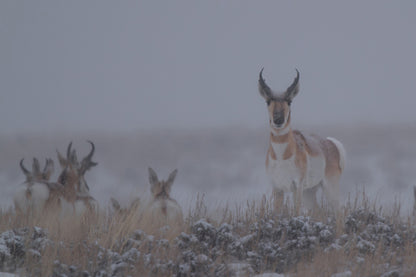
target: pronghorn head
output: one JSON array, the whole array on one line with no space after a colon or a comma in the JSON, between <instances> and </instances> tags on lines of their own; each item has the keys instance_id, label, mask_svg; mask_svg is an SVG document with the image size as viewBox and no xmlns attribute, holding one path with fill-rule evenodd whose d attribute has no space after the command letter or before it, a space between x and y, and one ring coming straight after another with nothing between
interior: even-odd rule
<instances>
[{"instance_id":1,"label":"pronghorn head","mask_svg":"<svg viewBox=\"0 0 416 277\"><path fill-rule=\"evenodd\" d=\"M159 180L157 175L155 171L151 168L148 169L149 175L149 180L151 187L151 191L154 198L155 199L166 199L170 197L170 193L172 185L175 179L177 173L177 169L174 170L169 176L167 181Z\"/></svg>"},{"instance_id":2,"label":"pronghorn head","mask_svg":"<svg viewBox=\"0 0 416 277\"><path fill-rule=\"evenodd\" d=\"M44 181L49 181L50 178L54 171L54 163L52 159L46 159L45 167L44 167L43 171L40 170L40 166L39 161L35 158L33 159L32 168L32 172L31 172L24 167L23 163L24 159L23 158L20 162L20 166L22 170L26 177L26 182L31 183L29 182Z\"/></svg>"},{"instance_id":3,"label":"pronghorn head","mask_svg":"<svg viewBox=\"0 0 416 277\"><path fill-rule=\"evenodd\" d=\"M297 75L291 85L285 91L281 93L277 93L272 90L266 83L262 75L263 69L259 73L259 90L260 94L266 101L268 108L270 123L271 127L278 130L286 128L290 122L290 106L293 99L299 92L299 72L296 68Z\"/></svg>"},{"instance_id":4,"label":"pronghorn head","mask_svg":"<svg viewBox=\"0 0 416 277\"><path fill-rule=\"evenodd\" d=\"M76 151L71 149L72 145L72 142L68 145L66 159L61 155L59 151L57 151L59 162L63 170L58 179L58 182L64 185L74 185L77 191L78 192L88 194L89 192L89 188L84 176L87 170L98 164L91 160L93 155L95 151L95 145L90 141L87 142L91 144L92 149L89 154L79 163L77 158Z\"/></svg>"}]
</instances>

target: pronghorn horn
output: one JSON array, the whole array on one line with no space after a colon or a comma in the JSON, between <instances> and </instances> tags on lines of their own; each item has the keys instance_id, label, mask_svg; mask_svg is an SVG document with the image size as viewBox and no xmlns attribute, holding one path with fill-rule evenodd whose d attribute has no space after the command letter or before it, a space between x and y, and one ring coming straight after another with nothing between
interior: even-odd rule
<instances>
[{"instance_id":1,"label":"pronghorn horn","mask_svg":"<svg viewBox=\"0 0 416 277\"><path fill-rule=\"evenodd\" d=\"M70 142L67 149L67 160L70 161L71 159L71 152L72 142Z\"/></svg>"},{"instance_id":2,"label":"pronghorn horn","mask_svg":"<svg viewBox=\"0 0 416 277\"><path fill-rule=\"evenodd\" d=\"M49 180L50 176L53 174L54 170L54 163L52 159L46 159L45 167L44 168L43 173L43 177L45 180Z\"/></svg>"},{"instance_id":3,"label":"pronghorn horn","mask_svg":"<svg viewBox=\"0 0 416 277\"><path fill-rule=\"evenodd\" d=\"M44 168L42 172L45 173L47 171L49 163L50 163L50 161L47 157L45 160L45 164Z\"/></svg>"},{"instance_id":4,"label":"pronghorn horn","mask_svg":"<svg viewBox=\"0 0 416 277\"><path fill-rule=\"evenodd\" d=\"M92 163L92 159L91 161L93 155L95 151L95 146L93 142L88 140L86 141L91 144L91 150L89 154L82 160L81 165L81 172L84 173L89 169L92 167L97 165L99 163L93 162Z\"/></svg>"},{"instance_id":5,"label":"pronghorn horn","mask_svg":"<svg viewBox=\"0 0 416 277\"><path fill-rule=\"evenodd\" d=\"M20 166L24 174L27 176L31 175L31 172L24 167L23 163L24 159L21 159L20 164Z\"/></svg>"},{"instance_id":6,"label":"pronghorn horn","mask_svg":"<svg viewBox=\"0 0 416 277\"><path fill-rule=\"evenodd\" d=\"M32 174L36 175L35 176L39 174L40 174L40 166L39 162L37 158L33 158L32 170Z\"/></svg>"},{"instance_id":7,"label":"pronghorn horn","mask_svg":"<svg viewBox=\"0 0 416 277\"><path fill-rule=\"evenodd\" d=\"M259 75L259 90L261 95L267 100L272 99L273 97L273 93L269 86L266 83L262 75L264 68L262 68Z\"/></svg>"},{"instance_id":8,"label":"pronghorn horn","mask_svg":"<svg viewBox=\"0 0 416 277\"><path fill-rule=\"evenodd\" d=\"M298 70L296 68L297 75L294 80L292 84L288 87L285 93L285 96L289 103L290 102L291 102L295 96L296 96L299 91L299 81L300 75Z\"/></svg>"},{"instance_id":9,"label":"pronghorn horn","mask_svg":"<svg viewBox=\"0 0 416 277\"><path fill-rule=\"evenodd\" d=\"M89 140L86 141L91 144L91 149L90 153L83 159L86 160L91 161L91 159L95 151L95 146L93 142Z\"/></svg>"}]
</instances>

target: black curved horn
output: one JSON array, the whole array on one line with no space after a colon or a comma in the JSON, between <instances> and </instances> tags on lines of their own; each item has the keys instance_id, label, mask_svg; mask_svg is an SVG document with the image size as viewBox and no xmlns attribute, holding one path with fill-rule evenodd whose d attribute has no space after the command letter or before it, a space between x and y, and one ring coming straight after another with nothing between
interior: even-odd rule
<instances>
[{"instance_id":1,"label":"black curved horn","mask_svg":"<svg viewBox=\"0 0 416 277\"><path fill-rule=\"evenodd\" d=\"M296 90L297 87L299 82L300 74L298 70L296 69L295 69L297 73L297 75L294 80L292 84L288 87L286 91L289 93L291 93L295 90Z\"/></svg>"},{"instance_id":2,"label":"black curved horn","mask_svg":"<svg viewBox=\"0 0 416 277\"><path fill-rule=\"evenodd\" d=\"M67 151L67 159L69 162L71 155L71 153L72 141L71 141L68 146Z\"/></svg>"},{"instance_id":3,"label":"black curved horn","mask_svg":"<svg viewBox=\"0 0 416 277\"><path fill-rule=\"evenodd\" d=\"M20 163L19 163L22 170L25 175L29 175L32 173L24 167L23 163L24 159L21 159Z\"/></svg>"},{"instance_id":4,"label":"black curved horn","mask_svg":"<svg viewBox=\"0 0 416 277\"><path fill-rule=\"evenodd\" d=\"M259 87L260 93L263 97L267 99L271 99L273 97L273 93L271 89L266 83L262 75L264 68L262 68L259 74Z\"/></svg>"},{"instance_id":5,"label":"black curved horn","mask_svg":"<svg viewBox=\"0 0 416 277\"><path fill-rule=\"evenodd\" d=\"M95 151L95 146L93 142L89 140L86 141L91 144L91 148L92 148L90 152L85 158L86 159L90 161L91 161L91 159Z\"/></svg>"},{"instance_id":6,"label":"black curved horn","mask_svg":"<svg viewBox=\"0 0 416 277\"><path fill-rule=\"evenodd\" d=\"M92 161L92 157L95 151L95 146L93 142L88 140L86 141L91 144L91 150L89 154L82 160L80 170L82 174L83 174L92 167L97 165L98 164Z\"/></svg>"}]
</instances>

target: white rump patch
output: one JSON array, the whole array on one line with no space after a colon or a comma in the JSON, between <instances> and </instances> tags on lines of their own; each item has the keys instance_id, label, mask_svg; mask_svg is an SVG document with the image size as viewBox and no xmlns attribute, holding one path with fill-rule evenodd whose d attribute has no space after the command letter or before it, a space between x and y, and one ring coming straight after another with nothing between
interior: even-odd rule
<instances>
[{"instance_id":1,"label":"white rump patch","mask_svg":"<svg viewBox=\"0 0 416 277\"><path fill-rule=\"evenodd\" d=\"M334 143L338 150L340 155L340 158L339 165L342 171L343 171L345 167L346 157L346 152L344 147L342 143L336 139L331 137L327 137L327 139Z\"/></svg>"}]
</instances>

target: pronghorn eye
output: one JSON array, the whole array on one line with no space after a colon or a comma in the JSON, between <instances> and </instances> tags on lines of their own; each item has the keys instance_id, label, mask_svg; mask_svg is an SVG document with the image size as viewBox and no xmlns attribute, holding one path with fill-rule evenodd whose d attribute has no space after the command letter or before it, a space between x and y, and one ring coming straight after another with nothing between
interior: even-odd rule
<instances>
[{"instance_id":1,"label":"pronghorn eye","mask_svg":"<svg viewBox=\"0 0 416 277\"><path fill-rule=\"evenodd\" d=\"M269 106L271 102L271 100L266 100L266 104Z\"/></svg>"}]
</instances>

